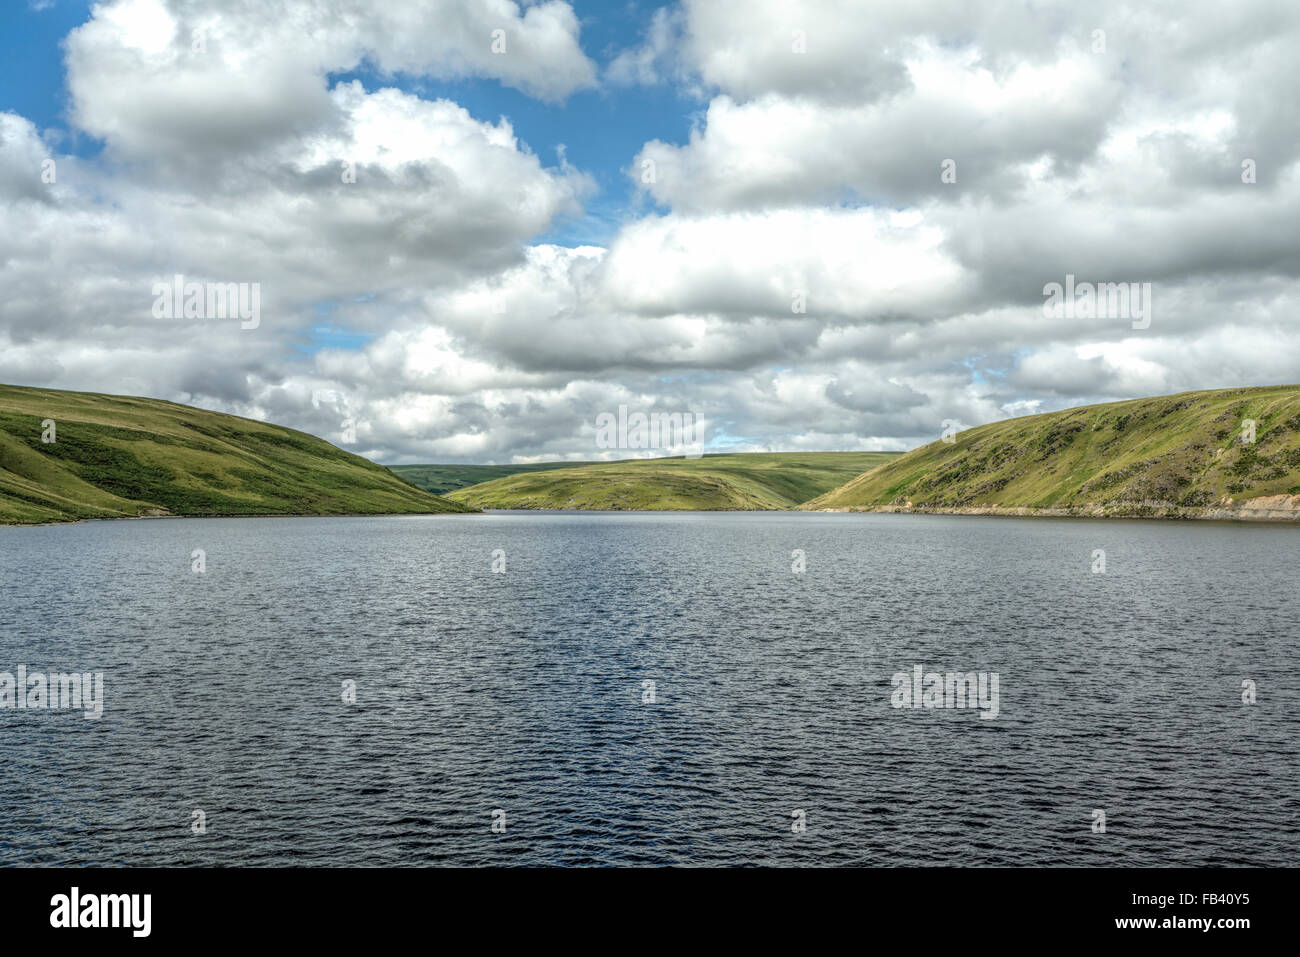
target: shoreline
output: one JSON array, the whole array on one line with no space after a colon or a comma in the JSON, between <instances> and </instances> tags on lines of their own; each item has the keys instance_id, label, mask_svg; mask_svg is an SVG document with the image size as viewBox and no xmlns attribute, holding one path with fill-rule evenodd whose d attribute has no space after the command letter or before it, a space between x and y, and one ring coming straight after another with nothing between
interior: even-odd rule
<instances>
[{"instance_id":1,"label":"shoreline","mask_svg":"<svg viewBox=\"0 0 1300 957\"><path fill-rule=\"evenodd\" d=\"M974 506L885 505L808 508L806 511L847 513L966 515L992 517L1110 519L1146 519L1170 521L1227 521L1277 524L1300 523L1300 495L1280 495L1248 500L1261 503L1253 506L1227 504L1192 507L1157 501L1108 505L1088 505L1041 507L988 505Z\"/></svg>"},{"instance_id":2,"label":"shoreline","mask_svg":"<svg viewBox=\"0 0 1300 957\"><path fill-rule=\"evenodd\" d=\"M786 512L939 515L1015 518L1097 519L1183 521L1221 521L1263 524L1300 524L1300 496L1271 496L1270 499L1295 499L1294 504L1269 503L1253 507L1227 505L1187 507L1161 502L1105 506L1100 505L1047 507L985 505L976 506L880 505L871 506L797 507L782 509L678 509L558 508L489 506L471 511L429 512L235 513L156 514L90 517L38 522L0 522L0 528L37 528L105 522L182 519L289 518L323 518L484 515L494 512L628 514L644 513L723 514L769 514Z\"/></svg>"},{"instance_id":3,"label":"shoreline","mask_svg":"<svg viewBox=\"0 0 1300 957\"><path fill-rule=\"evenodd\" d=\"M447 515L484 515L483 509L465 511L425 512L381 512L293 513L218 513L129 515L76 518L38 522L10 522L0 521L0 528L29 528L62 526L103 522L182 519L284 518L385 517Z\"/></svg>"}]
</instances>

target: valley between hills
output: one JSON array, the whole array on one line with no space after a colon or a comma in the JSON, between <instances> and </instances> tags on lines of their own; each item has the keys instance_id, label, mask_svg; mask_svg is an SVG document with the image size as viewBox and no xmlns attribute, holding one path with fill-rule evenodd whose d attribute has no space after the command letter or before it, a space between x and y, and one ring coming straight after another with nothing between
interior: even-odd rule
<instances>
[{"instance_id":1,"label":"valley between hills","mask_svg":"<svg viewBox=\"0 0 1300 957\"><path fill-rule=\"evenodd\" d=\"M471 513L486 509L603 510L768 510L918 512L995 515L1300 520L1300 386L1287 386L1205 391L1108 403L1004 420L965 430L908 452L777 452L515 465L379 465L305 433L261 422L152 399L0 385L0 524L27 524L128 517Z\"/></svg>"}]
</instances>

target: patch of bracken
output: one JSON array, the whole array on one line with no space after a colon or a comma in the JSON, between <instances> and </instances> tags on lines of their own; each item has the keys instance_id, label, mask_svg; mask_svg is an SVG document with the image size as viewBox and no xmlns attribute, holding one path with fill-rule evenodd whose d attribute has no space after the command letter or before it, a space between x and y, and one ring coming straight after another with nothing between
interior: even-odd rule
<instances>
[{"instance_id":1,"label":"patch of bracken","mask_svg":"<svg viewBox=\"0 0 1300 957\"><path fill-rule=\"evenodd\" d=\"M1084 424L1078 420L1053 424L1038 443L1040 454L1034 459L1041 462L1045 460L1071 444L1079 433L1083 431Z\"/></svg>"}]
</instances>

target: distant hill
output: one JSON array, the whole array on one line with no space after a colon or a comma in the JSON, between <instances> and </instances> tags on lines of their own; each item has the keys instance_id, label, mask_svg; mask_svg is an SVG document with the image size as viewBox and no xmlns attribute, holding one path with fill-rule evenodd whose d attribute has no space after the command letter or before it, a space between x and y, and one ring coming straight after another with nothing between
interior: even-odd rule
<instances>
[{"instance_id":1,"label":"distant hill","mask_svg":"<svg viewBox=\"0 0 1300 957\"><path fill-rule=\"evenodd\" d=\"M801 506L807 509L1009 512L1046 510L1050 514L1219 518L1300 518L1300 386L1283 386L1196 392L1102 404L996 422L959 433L952 444L937 441L892 460ZM1245 420L1255 421L1253 444L1242 437Z\"/></svg>"},{"instance_id":2,"label":"distant hill","mask_svg":"<svg viewBox=\"0 0 1300 957\"><path fill-rule=\"evenodd\" d=\"M444 495L458 489L519 473L576 467L589 463L561 461L523 465L399 465L387 466L390 470L412 484L436 495Z\"/></svg>"},{"instance_id":3,"label":"distant hill","mask_svg":"<svg viewBox=\"0 0 1300 957\"><path fill-rule=\"evenodd\" d=\"M676 457L589 464L517 474L450 492L449 499L480 508L626 510L754 510L787 509L835 487L865 469L894 458L898 453L876 452L812 452L804 453L748 453L708 455L695 459Z\"/></svg>"},{"instance_id":4,"label":"distant hill","mask_svg":"<svg viewBox=\"0 0 1300 957\"><path fill-rule=\"evenodd\" d=\"M0 524L29 523L154 515L276 515L464 512L466 507L426 493L378 465L305 433L252 420L150 399L0 385ZM42 442L44 420L54 420L54 443Z\"/></svg>"}]
</instances>

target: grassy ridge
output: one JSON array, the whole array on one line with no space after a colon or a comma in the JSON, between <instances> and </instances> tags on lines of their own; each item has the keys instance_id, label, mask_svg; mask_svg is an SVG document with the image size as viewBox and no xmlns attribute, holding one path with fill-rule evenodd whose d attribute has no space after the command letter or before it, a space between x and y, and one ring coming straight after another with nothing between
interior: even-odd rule
<instances>
[{"instance_id":1,"label":"grassy ridge","mask_svg":"<svg viewBox=\"0 0 1300 957\"><path fill-rule=\"evenodd\" d=\"M955 443L934 442L875 469L805 504L804 508L874 508L897 506L932 508L1017 507L1033 509L1102 507L1118 514L1145 514L1152 508L1201 509L1267 496L1300 494L1300 387L1286 386L1194 392L1090 406L1008 420L974 428L958 434ZM1251 444L1242 441L1242 422L1256 420L1256 441Z\"/></svg>"},{"instance_id":2,"label":"grassy ridge","mask_svg":"<svg viewBox=\"0 0 1300 957\"><path fill-rule=\"evenodd\" d=\"M366 459L341 450L314 436L269 424L152 399L5 386L0 386L0 523L29 523L147 515L326 514L438 513L466 511L464 507L426 493ZM56 442L42 443L42 421L55 420Z\"/></svg>"},{"instance_id":3,"label":"grassy ridge","mask_svg":"<svg viewBox=\"0 0 1300 957\"><path fill-rule=\"evenodd\" d=\"M669 458L628 460L517 474L452 492L449 499L481 508L631 510L761 510L790 508L834 487L864 470L895 457L897 453L873 452L812 452L804 453L764 453L707 455L699 459Z\"/></svg>"},{"instance_id":4,"label":"grassy ridge","mask_svg":"<svg viewBox=\"0 0 1300 957\"><path fill-rule=\"evenodd\" d=\"M543 471L581 466L588 463L578 462L550 462L525 465L396 465L387 467L405 480L433 494L442 495L465 487L524 472Z\"/></svg>"}]
</instances>

